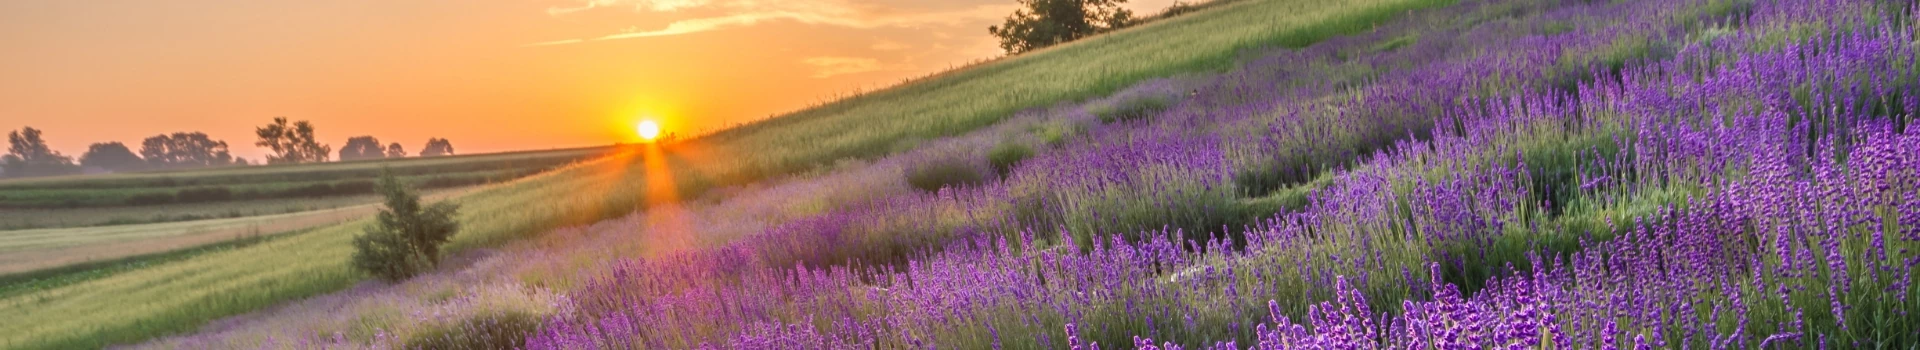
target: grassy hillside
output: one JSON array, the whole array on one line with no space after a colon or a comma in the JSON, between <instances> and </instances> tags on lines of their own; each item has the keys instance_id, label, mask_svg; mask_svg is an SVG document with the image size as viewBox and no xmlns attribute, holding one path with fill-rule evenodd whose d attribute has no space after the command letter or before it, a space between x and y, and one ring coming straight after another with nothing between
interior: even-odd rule
<instances>
[{"instance_id":1,"label":"grassy hillside","mask_svg":"<svg viewBox=\"0 0 1920 350\"><path fill-rule=\"evenodd\" d=\"M307 346L394 348L772 348L1055 348L1112 346L1204 348L1223 343L1326 348L1862 348L1920 343L1913 267L1920 257L1920 132L1912 126L1918 49L1911 2L1878 0L1662 1L1468 0L1298 50L1264 50L1224 72L1146 81L1101 98L1032 111L960 135L895 144L907 150L869 161L850 160L583 227L556 230L489 250L470 264L392 285L370 285L222 322L195 334L144 344L154 349ZM707 185L743 182L696 171L759 166L699 161L730 158L718 144L696 144L662 154L628 157L557 180L629 197L541 201L588 217L636 203L701 194ZM693 180L676 187L600 186L591 177L656 184Z\"/></svg>"},{"instance_id":2,"label":"grassy hillside","mask_svg":"<svg viewBox=\"0 0 1920 350\"><path fill-rule=\"evenodd\" d=\"M693 197L717 185L738 184L807 170L839 159L876 157L929 138L955 134L996 122L1022 109L1105 94L1144 79L1192 71L1225 69L1242 50L1259 47L1303 45L1338 34L1366 30L1371 24L1408 11L1448 3L1440 0L1270 0L1241 2L1031 54L977 66L732 130L663 150L620 155L499 186L454 200L464 206L459 220L466 229L456 239L455 250L483 246L550 229L624 215L642 207L647 198ZM189 259L127 270L83 282L9 294L0 299L0 312L12 317L0 327L0 346L25 349L98 347L191 330L207 321L290 300L343 289L364 278L347 268L348 242L363 224L355 222L235 249L206 253Z\"/></svg>"}]
</instances>

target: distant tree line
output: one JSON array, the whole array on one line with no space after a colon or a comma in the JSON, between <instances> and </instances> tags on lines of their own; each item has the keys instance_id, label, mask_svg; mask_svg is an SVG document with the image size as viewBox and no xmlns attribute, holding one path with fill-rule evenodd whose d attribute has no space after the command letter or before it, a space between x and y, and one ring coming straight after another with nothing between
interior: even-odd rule
<instances>
[{"instance_id":1,"label":"distant tree line","mask_svg":"<svg viewBox=\"0 0 1920 350\"><path fill-rule=\"evenodd\" d=\"M8 136L9 146L7 155L0 157L0 170L4 170L4 174L9 177L53 176L79 173L81 169L73 163L71 158L52 150L42 138L42 131L27 126L19 131L10 132Z\"/></svg>"},{"instance_id":2,"label":"distant tree line","mask_svg":"<svg viewBox=\"0 0 1920 350\"><path fill-rule=\"evenodd\" d=\"M381 146L381 141L373 136L357 136L349 139L346 145L340 150L339 159L343 161L378 159L391 159L407 157L407 153L402 145L398 143L391 143ZM452 155L454 151L449 140L431 137L418 156L425 157L432 157Z\"/></svg>"},{"instance_id":3,"label":"distant tree line","mask_svg":"<svg viewBox=\"0 0 1920 350\"><path fill-rule=\"evenodd\" d=\"M77 160L53 150L46 142L43 131L30 127L8 133L9 146L5 155L0 157L0 177L28 177L70 175L91 172L128 172L133 171L252 165L247 159L232 156L228 142L214 139L202 132L178 132L148 137L141 142L137 151L118 141L95 143ZM330 158L331 146L319 143L312 123L305 121L290 122L287 118L277 117L269 124L255 129L258 138L255 144L270 150L264 164L292 164L326 162ZM400 143L383 144L372 136L352 137L339 153L339 160L390 159L404 158L408 154ZM430 138L418 156L425 157L448 156L455 154L451 142L442 138Z\"/></svg>"}]
</instances>

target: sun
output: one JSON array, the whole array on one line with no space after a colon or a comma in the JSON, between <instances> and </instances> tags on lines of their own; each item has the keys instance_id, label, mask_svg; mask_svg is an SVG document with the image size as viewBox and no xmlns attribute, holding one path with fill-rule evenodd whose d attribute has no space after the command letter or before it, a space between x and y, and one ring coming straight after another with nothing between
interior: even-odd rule
<instances>
[{"instance_id":1,"label":"sun","mask_svg":"<svg viewBox=\"0 0 1920 350\"><path fill-rule=\"evenodd\" d=\"M639 122L636 128L637 135L646 141L652 141L656 140L660 137L661 131L660 125L656 122L652 120L644 120Z\"/></svg>"}]
</instances>

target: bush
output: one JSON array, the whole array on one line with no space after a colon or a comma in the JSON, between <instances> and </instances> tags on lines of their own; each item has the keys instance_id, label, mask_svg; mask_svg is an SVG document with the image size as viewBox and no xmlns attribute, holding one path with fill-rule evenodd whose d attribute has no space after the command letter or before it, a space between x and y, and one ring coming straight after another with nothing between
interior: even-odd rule
<instances>
[{"instance_id":1,"label":"bush","mask_svg":"<svg viewBox=\"0 0 1920 350\"><path fill-rule=\"evenodd\" d=\"M986 176L975 166L964 160L955 158L949 158L924 162L911 165L906 170L906 180L912 187L929 192L934 192L947 187L961 187L977 185L986 182Z\"/></svg>"},{"instance_id":2,"label":"bush","mask_svg":"<svg viewBox=\"0 0 1920 350\"><path fill-rule=\"evenodd\" d=\"M359 270L389 281L403 280L419 274L434 267L439 262L439 247L448 242L460 227L454 218L459 206L444 202L423 208L417 195L389 171L381 177L378 189L386 198L386 207L377 215L377 224L367 227L365 233L352 240L356 250L352 258L352 265Z\"/></svg>"},{"instance_id":3,"label":"bush","mask_svg":"<svg viewBox=\"0 0 1920 350\"><path fill-rule=\"evenodd\" d=\"M431 327L416 333L408 339L403 349L437 350L442 349L517 349L523 347L526 338L539 331L541 324L539 317L528 313L516 311L493 311L471 316L456 324L448 324Z\"/></svg>"},{"instance_id":4,"label":"bush","mask_svg":"<svg viewBox=\"0 0 1920 350\"><path fill-rule=\"evenodd\" d=\"M988 159L991 166L999 176L1004 177L1010 173L1014 166L1027 159L1033 156L1034 153L1032 149L1024 144L1016 142L1005 142L998 145L991 150L988 155Z\"/></svg>"}]
</instances>

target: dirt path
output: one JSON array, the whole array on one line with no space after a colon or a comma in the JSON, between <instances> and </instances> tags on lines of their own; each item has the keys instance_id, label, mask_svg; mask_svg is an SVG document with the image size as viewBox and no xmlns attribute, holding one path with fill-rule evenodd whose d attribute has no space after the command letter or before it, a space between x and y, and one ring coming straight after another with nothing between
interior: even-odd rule
<instances>
[{"instance_id":1,"label":"dirt path","mask_svg":"<svg viewBox=\"0 0 1920 350\"><path fill-rule=\"evenodd\" d=\"M342 208L250 217L132 225L0 231L0 274L23 272L101 260L170 251L236 239L331 225L363 218L379 211L379 204L365 204ZM439 200L466 193L469 188L430 193L425 200Z\"/></svg>"}]
</instances>

